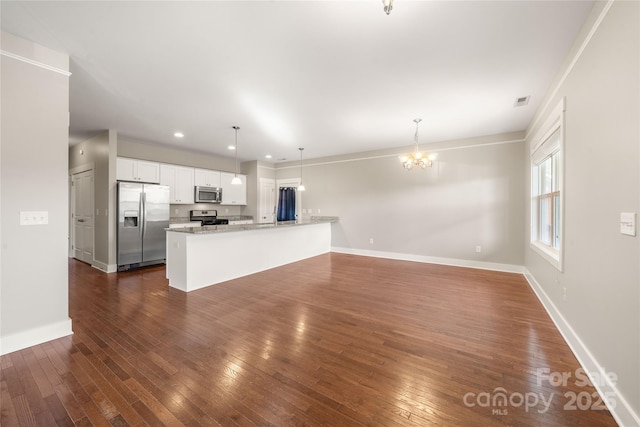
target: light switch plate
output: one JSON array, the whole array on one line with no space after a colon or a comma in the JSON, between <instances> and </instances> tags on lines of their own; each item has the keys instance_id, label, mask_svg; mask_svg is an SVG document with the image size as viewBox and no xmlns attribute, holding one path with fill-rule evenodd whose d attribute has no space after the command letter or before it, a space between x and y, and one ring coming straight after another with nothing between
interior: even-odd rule
<instances>
[{"instance_id":1,"label":"light switch plate","mask_svg":"<svg viewBox=\"0 0 640 427\"><path fill-rule=\"evenodd\" d=\"M20 226L27 225L44 225L48 224L48 211L20 211Z\"/></svg>"},{"instance_id":2,"label":"light switch plate","mask_svg":"<svg viewBox=\"0 0 640 427\"><path fill-rule=\"evenodd\" d=\"M632 213L620 213L620 233L625 235L636 236L636 212Z\"/></svg>"}]
</instances>

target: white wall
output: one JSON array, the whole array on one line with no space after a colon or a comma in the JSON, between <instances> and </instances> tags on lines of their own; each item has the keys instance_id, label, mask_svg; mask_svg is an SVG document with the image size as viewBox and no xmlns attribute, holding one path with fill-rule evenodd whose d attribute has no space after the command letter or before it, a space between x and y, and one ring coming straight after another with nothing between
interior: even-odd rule
<instances>
[{"instance_id":1,"label":"white wall","mask_svg":"<svg viewBox=\"0 0 640 427\"><path fill-rule=\"evenodd\" d=\"M302 195L303 217L311 215L337 215L341 220L333 228L333 246L357 252L372 251L395 257L434 259L441 261L455 261L500 264L521 266L523 262L523 250L524 204L523 200L524 178L523 144L522 135L509 134L463 141L454 141L422 147L436 150L440 154L431 169L407 171L403 169L396 153L362 153L344 158L315 159L304 162L302 175L306 190ZM299 162L276 166L277 179L300 177ZM475 252L476 246L482 246L482 253Z\"/></svg>"},{"instance_id":2,"label":"white wall","mask_svg":"<svg viewBox=\"0 0 640 427\"><path fill-rule=\"evenodd\" d=\"M619 231L620 212L639 212L640 203L640 3L615 1L567 75L561 70L558 87L552 87L547 98L549 108L540 112L537 123L541 123L562 97L566 97L565 144L565 199L564 272L559 272L525 244L525 265L547 298L547 304L584 365L618 375L614 386L620 394L617 400L619 421L624 425L639 425L640 408L640 238L621 235ZM529 192L530 172L527 147L527 212L529 212ZM597 4L590 22L596 22L605 4ZM578 52L583 39L579 40L573 52ZM524 234L529 235L529 215ZM563 288L567 288L567 299L563 300ZM582 34L588 35L589 26ZM536 133L533 127L528 135Z\"/></svg>"},{"instance_id":3,"label":"white wall","mask_svg":"<svg viewBox=\"0 0 640 427\"><path fill-rule=\"evenodd\" d=\"M68 160L67 156L69 95L68 57L6 33L2 33L1 79L0 196L1 203L0 304L0 353L4 354L62 336L71 334L71 321L68 316ZM48 211L49 225L19 226L20 211ZM36 61L35 65L23 59ZM43 67L55 67L57 71Z\"/></svg>"}]
</instances>

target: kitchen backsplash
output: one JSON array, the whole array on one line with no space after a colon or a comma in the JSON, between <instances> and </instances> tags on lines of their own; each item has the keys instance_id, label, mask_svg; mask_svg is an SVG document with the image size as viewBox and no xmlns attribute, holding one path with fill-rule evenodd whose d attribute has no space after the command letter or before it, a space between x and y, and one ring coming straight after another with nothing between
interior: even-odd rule
<instances>
[{"instance_id":1,"label":"kitchen backsplash","mask_svg":"<svg viewBox=\"0 0 640 427\"><path fill-rule=\"evenodd\" d=\"M217 210L218 216L226 216L241 215L242 206L236 206L212 204L200 203L191 205L181 204L174 204L170 205L170 217L189 217L190 210Z\"/></svg>"}]
</instances>

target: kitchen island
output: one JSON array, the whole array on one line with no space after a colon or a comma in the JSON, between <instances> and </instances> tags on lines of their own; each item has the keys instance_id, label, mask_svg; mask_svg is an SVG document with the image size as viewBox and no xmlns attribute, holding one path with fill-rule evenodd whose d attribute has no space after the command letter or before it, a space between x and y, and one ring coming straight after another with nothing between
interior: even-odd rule
<instances>
[{"instance_id":1,"label":"kitchen island","mask_svg":"<svg viewBox=\"0 0 640 427\"><path fill-rule=\"evenodd\" d=\"M167 236L166 271L170 286L187 292L318 255L329 252L331 247L331 224L338 221L338 217L313 217L309 220L298 222L294 221L274 224L219 225L198 227L174 228L166 230Z\"/></svg>"}]
</instances>

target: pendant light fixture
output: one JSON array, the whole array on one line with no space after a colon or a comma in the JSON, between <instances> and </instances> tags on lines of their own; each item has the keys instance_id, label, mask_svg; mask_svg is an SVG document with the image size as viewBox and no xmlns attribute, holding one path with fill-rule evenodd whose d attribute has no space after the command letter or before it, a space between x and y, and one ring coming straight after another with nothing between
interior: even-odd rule
<instances>
[{"instance_id":1,"label":"pendant light fixture","mask_svg":"<svg viewBox=\"0 0 640 427\"><path fill-rule=\"evenodd\" d=\"M414 166L418 166L423 169L427 167L431 167L434 161L437 157L437 153L431 153L431 154L420 152L418 144L418 130L419 124L422 119L418 118L414 119L414 121L416 124L416 129L414 139L415 143L415 147L414 152L399 157L403 166L407 170L411 170Z\"/></svg>"},{"instance_id":2,"label":"pendant light fixture","mask_svg":"<svg viewBox=\"0 0 640 427\"><path fill-rule=\"evenodd\" d=\"M235 126L231 127L235 130L235 175L231 182L232 185L241 185L242 183L241 179L237 176L238 172L238 158L237 160L238 154L238 130L241 129L237 126Z\"/></svg>"},{"instance_id":3,"label":"pendant light fixture","mask_svg":"<svg viewBox=\"0 0 640 427\"><path fill-rule=\"evenodd\" d=\"M299 148L300 154L300 183L298 187L298 191L303 192L301 191L305 191L305 186L303 185L302 178L302 155L304 148L300 147L302 148Z\"/></svg>"}]
</instances>

